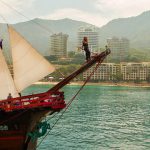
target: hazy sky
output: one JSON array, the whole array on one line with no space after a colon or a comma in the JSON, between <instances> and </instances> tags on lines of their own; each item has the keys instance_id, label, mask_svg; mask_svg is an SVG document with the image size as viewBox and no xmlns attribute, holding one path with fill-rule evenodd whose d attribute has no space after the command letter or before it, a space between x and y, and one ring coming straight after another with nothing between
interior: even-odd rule
<instances>
[{"instance_id":1,"label":"hazy sky","mask_svg":"<svg viewBox=\"0 0 150 150\"><path fill-rule=\"evenodd\" d=\"M97 26L101 26L105 24L109 21L113 19L125 17L135 16L140 14L145 11L150 10L150 0L0 0L0 20L2 23L2 20L8 23L12 23L22 21L29 19L37 18L54 19L70 18L71 19L87 22L93 24ZM21 15L19 15L13 10L17 10Z\"/></svg>"}]
</instances>

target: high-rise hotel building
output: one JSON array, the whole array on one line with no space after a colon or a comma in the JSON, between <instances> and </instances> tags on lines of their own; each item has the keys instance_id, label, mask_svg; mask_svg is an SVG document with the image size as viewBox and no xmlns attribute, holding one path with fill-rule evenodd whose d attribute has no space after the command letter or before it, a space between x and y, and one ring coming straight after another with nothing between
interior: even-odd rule
<instances>
[{"instance_id":1,"label":"high-rise hotel building","mask_svg":"<svg viewBox=\"0 0 150 150\"><path fill-rule=\"evenodd\" d=\"M51 35L50 39L51 37L51 53L49 54L59 57L67 57L67 45L68 35L67 34L60 33L56 34Z\"/></svg>"},{"instance_id":2,"label":"high-rise hotel building","mask_svg":"<svg viewBox=\"0 0 150 150\"><path fill-rule=\"evenodd\" d=\"M77 42L78 46L76 47L81 47L82 45L82 43L83 37L87 37L88 38L88 42L90 51L94 52L98 52L99 46L99 38L98 29L94 26L83 26L85 27L80 27L77 34L78 34L78 40Z\"/></svg>"},{"instance_id":3,"label":"high-rise hotel building","mask_svg":"<svg viewBox=\"0 0 150 150\"><path fill-rule=\"evenodd\" d=\"M111 50L111 56L110 56L111 58L120 60L120 62L125 61L125 59L127 56L129 51L130 43L128 39L124 38L118 39L120 38L114 37L112 38L107 39L107 44L108 46Z\"/></svg>"}]
</instances>

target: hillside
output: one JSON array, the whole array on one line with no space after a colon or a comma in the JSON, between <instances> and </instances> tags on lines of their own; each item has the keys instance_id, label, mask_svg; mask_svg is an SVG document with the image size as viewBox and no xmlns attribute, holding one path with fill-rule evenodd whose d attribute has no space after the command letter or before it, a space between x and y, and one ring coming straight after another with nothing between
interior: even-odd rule
<instances>
[{"instance_id":1,"label":"hillside","mask_svg":"<svg viewBox=\"0 0 150 150\"><path fill-rule=\"evenodd\" d=\"M14 28L19 32L40 52L44 55L49 55L50 39L50 35L54 33L57 33L62 32L69 35L68 42L68 50L71 51L75 49L77 44L77 32L79 28L79 27L84 26L90 25L90 24L83 22L69 19L53 20L34 19L29 21L13 24ZM131 48L135 48L143 50L149 50L150 48L150 29L149 31L150 25L150 11L147 11L135 17L123 18L115 19L109 22L105 25L100 28L99 27L100 46L103 47L106 43L106 39L111 37L114 36L121 37L125 37L129 39L131 44ZM3 38L6 38L5 43L6 44L8 40L8 35L6 34L3 35L4 31L2 34L2 30L3 28L6 33L6 26L5 24L1 24L1 34Z\"/></svg>"},{"instance_id":2,"label":"hillside","mask_svg":"<svg viewBox=\"0 0 150 150\"><path fill-rule=\"evenodd\" d=\"M103 45L106 43L106 39L113 36L124 37L128 38L131 42L131 47L138 48L143 48L145 49L150 48L150 29L149 31L150 25L150 11L146 11L140 15L133 17L125 18L121 18L113 20L108 23L99 29L100 37L100 41L102 46Z\"/></svg>"},{"instance_id":3,"label":"hillside","mask_svg":"<svg viewBox=\"0 0 150 150\"><path fill-rule=\"evenodd\" d=\"M22 23L15 24L16 29L20 32L40 50L47 55L48 51L49 45L48 46L50 34L55 33L61 32L65 33L69 35L68 48L68 50L72 50L76 47L77 39L77 32L79 27L89 25L88 23L83 22L69 19L55 20L50 20L34 19L34 20ZM150 23L150 11L147 11L137 16L127 18L123 18L115 19L109 22L105 25L100 28L99 27L100 46L103 47L106 43L106 39L112 37L112 36L125 37L129 39L131 44L131 47L139 49L150 49L150 29L149 31ZM43 28L44 26L45 30ZM37 22L35 23L32 22Z\"/></svg>"}]
</instances>

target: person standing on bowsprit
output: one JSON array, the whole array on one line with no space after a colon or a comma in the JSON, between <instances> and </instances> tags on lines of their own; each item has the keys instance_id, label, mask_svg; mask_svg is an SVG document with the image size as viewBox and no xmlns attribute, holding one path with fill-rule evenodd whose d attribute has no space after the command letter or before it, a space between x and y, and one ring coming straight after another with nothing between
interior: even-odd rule
<instances>
[{"instance_id":1,"label":"person standing on bowsprit","mask_svg":"<svg viewBox=\"0 0 150 150\"><path fill-rule=\"evenodd\" d=\"M106 44L105 49L107 52L110 52L110 49Z\"/></svg>"},{"instance_id":2,"label":"person standing on bowsprit","mask_svg":"<svg viewBox=\"0 0 150 150\"><path fill-rule=\"evenodd\" d=\"M87 37L84 37L82 43L82 50L84 50L86 54L86 61L89 61L90 59L91 53L88 46L88 41Z\"/></svg>"},{"instance_id":3,"label":"person standing on bowsprit","mask_svg":"<svg viewBox=\"0 0 150 150\"><path fill-rule=\"evenodd\" d=\"M0 42L0 48L3 49L3 43L2 45L3 39L1 39Z\"/></svg>"}]
</instances>

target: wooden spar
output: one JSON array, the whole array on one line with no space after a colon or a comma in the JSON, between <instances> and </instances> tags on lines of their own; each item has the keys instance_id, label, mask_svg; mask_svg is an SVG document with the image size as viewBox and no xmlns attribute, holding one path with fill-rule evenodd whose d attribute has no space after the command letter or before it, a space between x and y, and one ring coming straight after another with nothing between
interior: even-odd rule
<instances>
[{"instance_id":1,"label":"wooden spar","mask_svg":"<svg viewBox=\"0 0 150 150\"><path fill-rule=\"evenodd\" d=\"M107 51L107 50L103 52L98 55L94 56L93 58L82 66L80 67L82 68L80 68L64 79L49 90L46 92L55 92L57 91L67 84L74 78L80 74L82 73L93 65L97 63L97 62L101 62L102 64L102 62L106 56L110 54L110 51Z\"/></svg>"}]
</instances>

